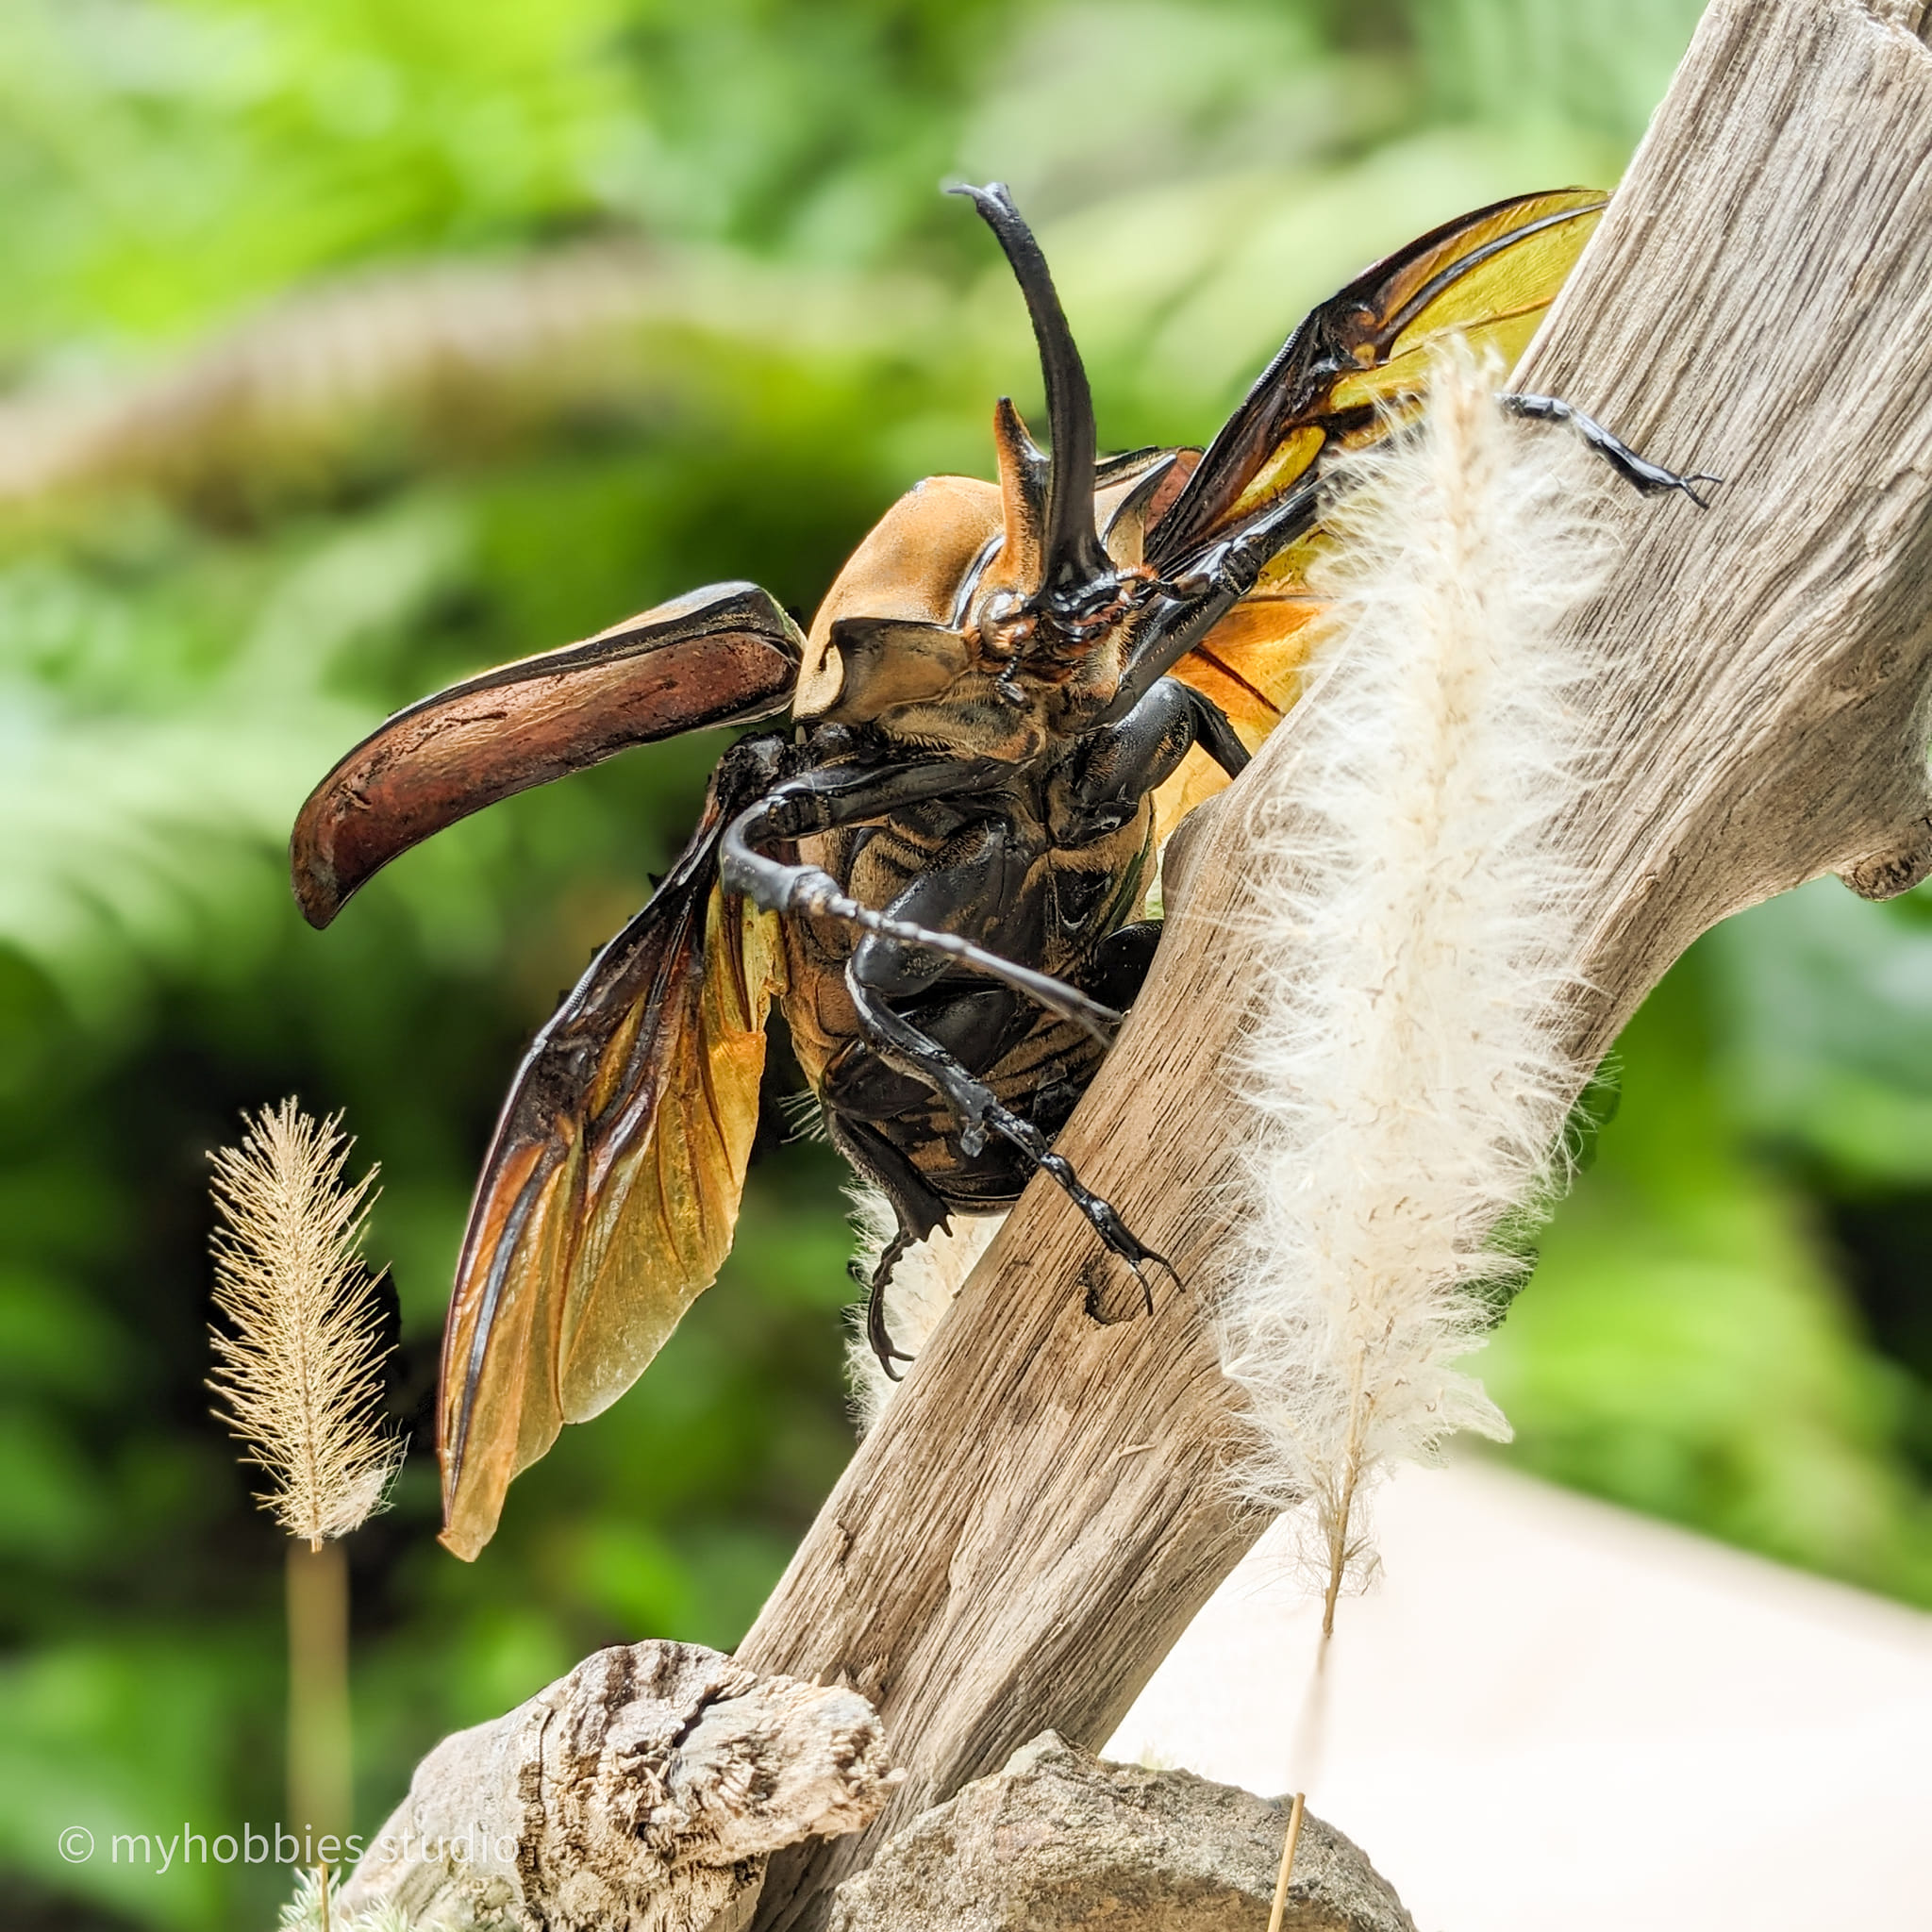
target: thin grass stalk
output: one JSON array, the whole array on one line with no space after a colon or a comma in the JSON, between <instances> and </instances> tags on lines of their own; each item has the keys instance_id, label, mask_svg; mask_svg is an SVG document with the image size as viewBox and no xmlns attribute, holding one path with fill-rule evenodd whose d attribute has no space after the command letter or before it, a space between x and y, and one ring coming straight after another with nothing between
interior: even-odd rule
<instances>
[{"instance_id":1,"label":"thin grass stalk","mask_svg":"<svg viewBox=\"0 0 1932 1932\"><path fill-rule=\"evenodd\" d=\"M1268 1932L1281 1932L1287 1901L1305 1810L1305 1793L1297 1790L1292 1799L1271 1910Z\"/></svg>"},{"instance_id":2,"label":"thin grass stalk","mask_svg":"<svg viewBox=\"0 0 1932 1932\"><path fill-rule=\"evenodd\" d=\"M353 1759L348 1673L349 1587L341 1539L385 1504L404 1446L383 1421L380 1311L359 1253L375 1171L351 1185L343 1174L351 1144L335 1121L314 1122L291 1099L249 1120L242 1144L214 1155L216 1304L226 1324L213 1329L215 1414L245 1444L245 1457L268 1478L256 1499L291 1537L285 1566L289 1653L288 1803L290 1821L310 1841L346 1839L353 1821ZM316 1895L325 1921L328 1910L325 1870Z\"/></svg>"},{"instance_id":3,"label":"thin grass stalk","mask_svg":"<svg viewBox=\"0 0 1932 1932\"><path fill-rule=\"evenodd\" d=\"M315 1842L325 1838L343 1839L353 1826L353 1758L349 1679L349 1586L345 1554L340 1541L325 1541L318 1551L291 1541L285 1555L289 1668L287 1788L291 1823Z\"/></svg>"}]
</instances>

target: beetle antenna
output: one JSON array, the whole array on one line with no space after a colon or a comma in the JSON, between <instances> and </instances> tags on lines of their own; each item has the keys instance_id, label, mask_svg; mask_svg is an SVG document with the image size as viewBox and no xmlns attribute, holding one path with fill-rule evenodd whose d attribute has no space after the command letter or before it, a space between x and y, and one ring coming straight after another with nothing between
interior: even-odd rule
<instances>
[{"instance_id":1,"label":"beetle antenna","mask_svg":"<svg viewBox=\"0 0 1932 1932\"><path fill-rule=\"evenodd\" d=\"M1096 532L1094 506L1097 437L1090 384L1040 245L1002 182L980 187L962 185L947 191L969 197L1002 246L1026 302L1040 353L1045 390L1051 447L1039 593L1050 597L1075 597L1097 580L1111 580L1112 569Z\"/></svg>"}]
</instances>

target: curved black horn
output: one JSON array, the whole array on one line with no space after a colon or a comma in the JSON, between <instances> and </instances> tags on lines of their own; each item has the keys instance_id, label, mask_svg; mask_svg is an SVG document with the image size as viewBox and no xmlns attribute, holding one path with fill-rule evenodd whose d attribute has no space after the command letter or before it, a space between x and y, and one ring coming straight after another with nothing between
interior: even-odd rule
<instances>
[{"instance_id":1,"label":"curved black horn","mask_svg":"<svg viewBox=\"0 0 1932 1932\"><path fill-rule=\"evenodd\" d=\"M1089 381L1041 251L1003 182L980 187L962 185L948 191L970 198L1001 244L1024 296L1037 341L1044 381L1051 451L1043 538L1041 592L1074 591L1111 574L1111 566L1096 533L1094 514L1096 432Z\"/></svg>"}]
</instances>

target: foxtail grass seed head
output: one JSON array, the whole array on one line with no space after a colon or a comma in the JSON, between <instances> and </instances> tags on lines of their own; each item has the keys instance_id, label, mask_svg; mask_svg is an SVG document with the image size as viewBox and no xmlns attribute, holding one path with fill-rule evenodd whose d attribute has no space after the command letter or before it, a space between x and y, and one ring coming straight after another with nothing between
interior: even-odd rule
<instances>
[{"instance_id":1,"label":"foxtail grass seed head","mask_svg":"<svg viewBox=\"0 0 1932 1932\"><path fill-rule=\"evenodd\" d=\"M1222 1363L1245 1394L1253 1439L1239 1480L1270 1507L1309 1505L1304 1556L1324 1596L1324 1632L1345 1581L1363 1581L1374 1561L1363 1505L1393 1464L1431 1460L1454 1430L1507 1438L1507 1423L1458 1361L1481 1345L1507 1260L1491 1243L1499 1221L1552 1190L1566 1114L1586 1075L1565 1044L1565 1020L1582 983L1586 903L1566 831L1592 779L1584 703L1611 675L1564 624L1607 571L1598 485L1572 438L1510 421L1496 405L1497 375L1458 342L1438 359L1424 422L1343 472L1333 526L1341 541L1313 587L1331 603L1331 630L1296 719L1299 759L1290 805L1256 828L1267 878L1256 937L1264 973L1240 1074L1256 1127L1244 1185L1253 1210L1218 1303Z\"/></svg>"},{"instance_id":2,"label":"foxtail grass seed head","mask_svg":"<svg viewBox=\"0 0 1932 1932\"><path fill-rule=\"evenodd\" d=\"M295 1897L280 1908L277 1932L459 1932L459 1928L441 1910L428 1918L407 1913L393 1900L383 1900L350 1914L343 1913L321 1867L298 1874Z\"/></svg>"},{"instance_id":3,"label":"foxtail grass seed head","mask_svg":"<svg viewBox=\"0 0 1932 1932\"><path fill-rule=\"evenodd\" d=\"M242 1141L213 1155L215 1305L226 1324L212 1327L214 1411L268 1479L257 1499L289 1534L319 1549L325 1540L345 1536L384 1506L405 1447L381 1415L382 1357L379 1307L358 1253L376 1170L351 1185L343 1174L352 1141L339 1132L339 1117L318 1124L291 1099L246 1121Z\"/></svg>"}]
</instances>

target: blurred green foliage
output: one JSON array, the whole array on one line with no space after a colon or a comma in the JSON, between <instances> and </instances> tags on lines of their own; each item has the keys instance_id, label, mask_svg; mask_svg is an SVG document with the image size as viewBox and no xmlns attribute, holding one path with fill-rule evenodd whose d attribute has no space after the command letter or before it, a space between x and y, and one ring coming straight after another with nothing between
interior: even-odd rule
<instances>
[{"instance_id":1,"label":"blurred green foliage","mask_svg":"<svg viewBox=\"0 0 1932 1932\"><path fill-rule=\"evenodd\" d=\"M397 1411L422 1422L449 1270L475 1167L521 1042L676 849L717 743L666 746L500 808L408 858L320 937L301 926L281 872L285 827L311 781L386 709L472 668L571 638L700 582L748 575L803 609L891 496L931 469L987 470L991 398L1035 384L1020 305L942 175L1004 175L1041 221L1114 444L1204 436L1304 308L1380 249L1502 192L1617 175L1693 25L1694 0L1577 9L1563 0L1146 0L1042 7L1008 0L15 0L0 12L0 362L17 399L0 406L0 1843L25 1926L262 1924L284 1877L264 1869L62 1862L56 1835L264 1824L280 1807L280 1553L204 1407L206 1156L249 1107L291 1091L346 1120L386 1173L372 1250L393 1263L404 1346ZM1932 1228L1932 916L1922 898L1870 908L1827 880L1728 924L1670 975L1620 1048L1624 1103L1486 1362L1530 1468L1811 1567L1932 1603L1932 1320L1921 1275ZM600 1642L652 1634L733 1641L848 1453L838 1375L845 1247L836 1164L783 1139L772 1108L733 1260L641 1389L517 1484L500 1537L472 1569L435 1549L432 1461L417 1457L392 1513L354 1541L361 1823L376 1823L435 1736L508 1707ZM615 325L584 315L433 402L451 358L407 352L441 311L411 277L434 261L499 279L624 243L640 297ZM315 322L324 375L266 359L249 408L220 417L225 348L281 318ZM87 425L165 391L126 460ZM357 334L357 290L394 295L378 335Z\"/></svg>"}]
</instances>

